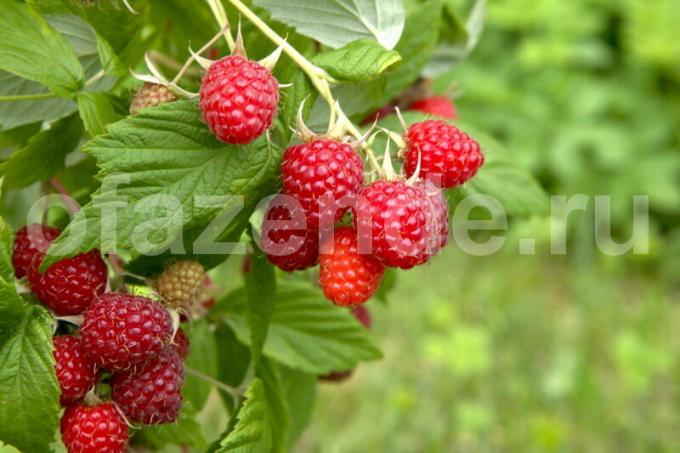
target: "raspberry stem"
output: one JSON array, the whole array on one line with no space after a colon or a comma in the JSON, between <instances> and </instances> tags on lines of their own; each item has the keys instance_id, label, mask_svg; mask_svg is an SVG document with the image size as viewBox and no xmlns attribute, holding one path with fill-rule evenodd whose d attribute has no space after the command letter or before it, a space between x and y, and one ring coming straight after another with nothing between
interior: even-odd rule
<instances>
[{"instance_id":1,"label":"raspberry stem","mask_svg":"<svg viewBox=\"0 0 680 453\"><path fill-rule=\"evenodd\" d=\"M220 27L223 31L229 28L228 18L223 6L220 0L206 0L214 16ZM224 36L230 51L234 49L235 43L230 33L224 33Z\"/></svg>"},{"instance_id":2,"label":"raspberry stem","mask_svg":"<svg viewBox=\"0 0 680 453\"><path fill-rule=\"evenodd\" d=\"M345 115L342 111L336 99L334 99L331 91L329 82L333 83L337 81L323 69L313 64L283 38L279 35L243 3L239 0L228 0L234 7L246 17L268 38L277 45L281 47L286 54L306 73L310 80L321 96L328 103L331 113L331 117ZM374 170L380 172L380 166L371 147L365 143L361 143L360 146L368 156L369 162ZM347 130L354 138L361 139L362 135L361 131L351 122L347 121Z\"/></svg>"},{"instance_id":3,"label":"raspberry stem","mask_svg":"<svg viewBox=\"0 0 680 453\"><path fill-rule=\"evenodd\" d=\"M223 391L229 394L234 397L239 397L242 393L236 388L232 387L217 380L199 371L185 365L184 367L185 373L186 373L206 382Z\"/></svg>"}]
</instances>

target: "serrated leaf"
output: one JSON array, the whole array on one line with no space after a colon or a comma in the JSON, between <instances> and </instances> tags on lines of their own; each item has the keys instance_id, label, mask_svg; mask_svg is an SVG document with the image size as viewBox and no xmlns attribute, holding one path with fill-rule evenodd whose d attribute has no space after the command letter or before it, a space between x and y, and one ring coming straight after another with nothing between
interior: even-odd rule
<instances>
[{"instance_id":1,"label":"serrated leaf","mask_svg":"<svg viewBox=\"0 0 680 453\"><path fill-rule=\"evenodd\" d=\"M87 131L92 137L106 133L106 125L113 123L122 119L125 115L122 110L122 106L118 99L107 93L80 93L77 98L80 115Z\"/></svg>"},{"instance_id":2,"label":"serrated leaf","mask_svg":"<svg viewBox=\"0 0 680 453\"><path fill-rule=\"evenodd\" d=\"M279 112L277 116L277 122L280 122L283 129L282 133L288 138L291 134L291 127L295 127L296 116L300 106L304 101L303 118L306 121L318 95L311 82L304 72L296 71L289 83L292 83L291 87L281 89L281 99L279 105Z\"/></svg>"},{"instance_id":3,"label":"serrated leaf","mask_svg":"<svg viewBox=\"0 0 680 453\"><path fill-rule=\"evenodd\" d=\"M135 441L139 440L150 447L156 450L160 450L169 445L180 445L189 447L202 448L208 445L200 425L185 407L191 407L184 402L182 409L176 422L162 425L144 427L143 429L135 434Z\"/></svg>"},{"instance_id":4,"label":"serrated leaf","mask_svg":"<svg viewBox=\"0 0 680 453\"><path fill-rule=\"evenodd\" d=\"M218 350L214 336L208 324L203 320L197 320L192 323L188 332L188 336L190 340L190 352L186 362L186 366L214 378L217 376L217 356ZM212 387L210 384L196 377L187 372L185 376L185 382L182 391L186 400L190 402L193 408L197 411L201 411L207 400Z\"/></svg>"},{"instance_id":5,"label":"serrated leaf","mask_svg":"<svg viewBox=\"0 0 680 453\"><path fill-rule=\"evenodd\" d=\"M374 39L387 49L393 49L398 41L403 29L404 21L404 8L401 0L254 0L255 4L268 10L274 18L294 28L301 34L334 48L340 47L358 39Z\"/></svg>"},{"instance_id":6,"label":"serrated leaf","mask_svg":"<svg viewBox=\"0 0 680 453\"><path fill-rule=\"evenodd\" d=\"M239 235L245 226L249 213L262 198L276 189L281 150L263 137L247 146L226 146L215 138L203 121L195 100L184 100L162 105L110 125L107 134L98 136L87 144L85 150L97 159L100 169L99 178L126 174L129 179L116 188L105 187L94 194L91 201L79 211L61 236L53 245L43 265L48 266L63 256L71 256L93 248L109 251L115 248L128 251L133 258L163 250L177 239L178 233L193 229L201 232L223 209L232 207L237 210L245 203L238 218L231 220ZM115 241L109 239L102 243L102 220L109 235L113 227L101 213L109 213L116 208ZM219 203L207 203L199 197L212 197L223 196ZM139 239L140 231L147 231L149 236ZM119 208L121 197L128 202ZM143 209L138 206L141 199L146 203ZM216 253L212 248L203 253ZM77 245L71 248L73 237Z\"/></svg>"},{"instance_id":7,"label":"serrated leaf","mask_svg":"<svg viewBox=\"0 0 680 453\"><path fill-rule=\"evenodd\" d=\"M58 33L37 13L27 5L11 0L1 0L2 15L0 15L0 69L4 70L21 77L43 84L56 94L66 97L71 96L82 87L84 71L73 49L65 39Z\"/></svg>"},{"instance_id":8,"label":"serrated leaf","mask_svg":"<svg viewBox=\"0 0 680 453\"><path fill-rule=\"evenodd\" d=\"M289 367L317 374L323 374L334 371L350 369L362 361L381 358L381 352L371 341L367 333L346 310L340 310L325 299L319 290L304 285L291 283L282 283L278 285L276 302L263 352L268 356ZM218 311L225 310L229 312L227 321L233 328L240 341L249 343L250 336L244 314L245 292L241 289L235 291L229 296L232 300L227 307L222 301L213 309Z\"/></svg>"},{"instance_id":9,"label":"serrated leaf","mask_svg":"<svg viewBox=\"0 0 680 453\"><path fill-rule=\"evenodd\" d=\"M64 160L67 154L74 150L78 144L83 132L82 125L77 116L73 115L53 123L50 128L40 132L30 139L27 145L11 154L9 159L0 164L0 175L4 176L5 186L9 189L15 189L28 186L37 181L46 180L64 168Z\"/></svg>"},{"instance_id":10,"label":"serrated leaf","mask_svg":"<svg viewBox=\"0 0 680 453\"><path fill-rule=\"evenodd\" d=\"M267 259L266 255L254 244L254 249L250 257L250 271L245 275L246 307L246 318L250 334L251 355L254 364L258 363L267 335L276 299L276 278L273 265Z\"/></svg>"},{"instance_id":11,"label":"serrated leaf","mask_svg":"<svg viewBox=\"0 0 680 453\"><path fill-rule=\"evenodd\" d=\"M401 60L399 53L393 50L387 50L374 40L362 39L350 43L338 49L326 51L318 54L312 60L314 64L321 67L337 80L343 82L358 82L372 79L383 73Z\"/></svg>"},{"instance_id":12,"label":"serrated leaf","mask_svg":"<svg viewBox=\"0 0 680 453\"><path fill-rule=\"evenodd\" d=\"M217 357L218 379L222 382L233 387L240 386L247 372L250 362L250 353L249 348L239 341L231 328L226 323L219 323L216 328L214 333L216 342L219 346ZM234 408L234 400L231 395L220 391L220 395L229 412L233 414Z\"/></svg>"},{"instance_id":13,"label":"serrated leaf","mask_svg":"<svg viewBox=\"0 0 680 453\"><path fill-rule=\"evenodd\" d=\"M272 426L275 421L266 400L263 382L257 377L251 384L245 394L246 400L238 414L238 421L234 429L220 444L219 453L233 452L242 453L269 453L273 445L273 439Z\"/></svg>"},{"instance_id":14,"label":"serrated leaf","mask_svg":"<svg viewBox=\"0 0 680 453\"><path fill-rule=\"evenodd\" d=\"M44 308L36 305L23 305L21 315L10 329L2 329L0 339L0 439L24 451L30 452L48 451L58 427L60 407L59 402L59 388L56 378L52 353L52 335L51 328L52 318Z\"/></svg>"},{"instance_id":15,"label":"serrated leaf","mask_svg":"<svg viewBox=\"0 0 680 453\"><path fill-rule=\"evenodd\" d=\"M264 395L271 418L274 422L272 425L272 446L270 451L276 453L283 453L287 451L288 439L288 433L290 422L290 418L288 396L286 395L281 374L278 365L269 359L264 358L259 362L256 372L256 376L262 380L264 388Z\"/></svg>"},{"instance_id":16,"label":"serrated leaf","mask_svg":"<svg viewBox=\"0 0 680 453\"><path fill-rule=\"evenodd\" d=\"M295 442L304 431L310 421L312 414L316 397L316 392L318 380L318 376L313 374L303 372L280 366L278 368L282 383L283 391L286 396L290 418L290 424L287 437L288 441L289 449L293 448Z\"/></svg>"}]
</instances>

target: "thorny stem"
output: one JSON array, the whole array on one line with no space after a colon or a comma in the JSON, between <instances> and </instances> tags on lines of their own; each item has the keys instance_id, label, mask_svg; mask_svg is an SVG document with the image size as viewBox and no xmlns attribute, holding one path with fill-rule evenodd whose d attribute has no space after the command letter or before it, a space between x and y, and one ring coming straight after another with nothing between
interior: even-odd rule
<instances>
[{"instance_id":1,"label":"thorny stem","mask_svg":"<svg viewBox=\"0 0 680 453\"><path fill-rule=\"evenodd\" d=\"M53 93L48 92L44 93L29 94L19 95L14 95L0 96L0 102L31 100L44 99L56 97Z\"/></svg>"},{"instance_id":2,"label":"thorny stem","mask_svg":"<svg viewBox=\"0 0 680 453\"><path fill-rule=\"evenodd\" d=\"M201 48L196 52L196 55L200 55L206 51L223 35L227 36L228 34L229 24L227 23L222 26L221 31L217 34ZM193 62L195 60L194 55L190 55L188 59L172 81L173 84L177 84Z\"/></svg>"},{"instance_id":3,"label":"thorny stem","mask_svg":"<svg viewBox=\"0 0 680 453\"><path fill-rule=\"evenodd\" d=\"M332 94L329 83L336 81L323 69L318 67L305 58L301 53L280 36L251 10L239 0L227 0L246 17L266 36L283 50L307 75L314 86L322 97L328 104L331 111L331 116L339 116L344 115ZM365 143L361 143L360 146L365 151L374 170L380 172L380 166L371 147ZM355 138L360 139L362 135L361 131L353 124L347 120L347 131Z\"/></svg>"}]
</instances>

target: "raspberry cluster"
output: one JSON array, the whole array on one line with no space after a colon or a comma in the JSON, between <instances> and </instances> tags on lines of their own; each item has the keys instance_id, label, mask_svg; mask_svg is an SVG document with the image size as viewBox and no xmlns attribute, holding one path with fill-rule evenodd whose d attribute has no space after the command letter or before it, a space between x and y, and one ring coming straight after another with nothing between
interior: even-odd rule
<instances>
[{"instance_id":1,"label":"raspberry cluster","mask_svg":"<svg viewBox=\"0 0 680 453\"><path fill-rule=\"evenodd\" d=\"M385 267L408 269L426 263L448 243L449 225L448 205L441 190L463 183L472 177L484 161L479 145L467 135L443 121L429 120L411 125L404 138L405 149L399 154L404 157L403 174L378 179L366 184L364 164L356 150L348 143L329 137L303 134L306 142L290 146L284 151L281 169L282 191L271 199L264 215L260 245L272 263L287 272L307 269L319 263L319 283L327 299L340 306L356 306L369 300L379 288Z\"/></svg>"},{"instance_id":2,"label":"raspberry cluster","mask_svg":"<svg viewBox=\"0 0 680 453\"><path fill-rule=\"evenodd\" d=\"M12 259L17 277L27 277L34 294L58 316L82 316L79 331L53 337L55 370L60 389L60 402L66 409L61 421L62 438L69 452L125 452L128 439L128 422L147 424L169 423L176 420L181 406L184 375L184 361L189 352L189 340L180 327L175 331L171 314L161 302L144 297L107 291L107 268L98 250L58 261L41 274L39 268L50 245L59 234L59 230L43 225L30 225L18 231L13 248ZM189 293L186 284L195 289L197 279L201 286L206 277L202 266L199 273L193 264L172 267L161 281L167 283L170 275L178 279L171 288L172 302L181 305L177 301ZM101 380L108 380L111 390L111 402L101 402L95 395L95 388Z\"/></svg>"}]
</instances>

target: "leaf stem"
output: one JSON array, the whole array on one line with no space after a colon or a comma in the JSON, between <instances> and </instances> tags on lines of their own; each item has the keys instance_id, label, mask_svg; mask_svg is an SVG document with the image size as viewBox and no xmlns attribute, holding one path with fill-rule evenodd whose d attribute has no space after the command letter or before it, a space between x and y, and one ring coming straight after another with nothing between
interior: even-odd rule
<instances>
[{"instance_id":1,"label":"leaf stem","mask_svg":"<svg viewBox=\"0 0 680 453\"><path fill-rule=\"evenodd\" d=\"M186 373L191 375L210 384L219 389L229 394L234 397L239 397L242 393L236 388L232 387L217 380L199 371L185 365L184 369Z\"/></svg>"},{"instance_id":2,"label":"leaf stem","mask_svg":"<svg viewBox=\"0 0 680 453\"><path fill-rule=\"evenodd\" d=\"M64 204L70 213L74 214L80 210L80 207L77 201L71 197L69 193L59 180L60 179L54 178L50 178L49 183L61 197Z\"/></svg>"},{"instance_id":3,"label":"leaf stem","mask_svg":"<svg viewBox=\"0 0 680 453\"><path fill-rule=\"evenodd\" d=\"M49 92L45 93L41 93L21 95L14 95L0 96L0 102L18 101L27 100L31 100L53 98L57 96Z\"/></svg>"},{"instance_id":4,"label":"leaf stem","mask_svg":"<svg viewBox=\"0 0 680 453\"><path fill-rule=\"evenodd\" d=\"M228 0L236 9L246 17L266 36L277 45L305 72L316 89L324 100L328 103L331 113L331 117L336 116L347 116L342 111L339 105L333 97L330 87L329 82L334 83L338 82L323 69L313 64L283 38L279 35L251 10L239 0ZM369 161L374 170L380 171L380 166L371 147L364 143L359 144L369 157ZM347 131L355 138L360 139L362 136L361 131L353 124L347 120Z\"/></svg>"}]
</instances>

